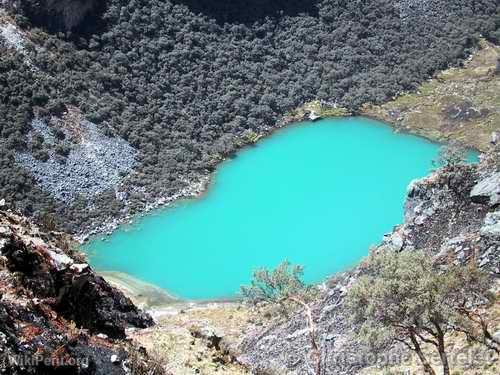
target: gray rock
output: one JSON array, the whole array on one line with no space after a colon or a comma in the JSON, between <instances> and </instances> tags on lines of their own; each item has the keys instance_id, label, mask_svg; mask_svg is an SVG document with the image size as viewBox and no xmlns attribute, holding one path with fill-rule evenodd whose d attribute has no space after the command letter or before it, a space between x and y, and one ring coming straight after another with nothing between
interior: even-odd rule
<instances>
[{"instance_id":1,"label":"gray rock","mask_svg":"<svg viewBox=\"0 0 500 375\"><path fill-rule=\"evenodd\" d=\"M387 246L393 250L395 251L399 251L403 248L404 244L404 239L402 235L397 231L385 236L383 243L383 245Z\"/></svg>"},{"instance_id":2,"label":"gray rock","mask_svg":"<svg viewBox=\"0 0 500 375\"><path fill-rule=\"evenodd\" d=\"M491 136L491 144L494 145L498 144L500 141L500 133L498 132L493 132Z\"/></svg>"},{"instance_id":3,"label":"gray rock","mask_svg":"<svg viewBox=\"0 0 500 375\"><path fill-rule=\"evenodd\" d=\"M308 115L308 119L311 121L315 121L322 118L321 117L321 116L315 112L316 111L311 110Z\"/></svg>"},{"instance_id":4,"label":"gray rock","mask_svg":"<svg viewBox=\"0 0 500 375\"><path fill-rule=\"evenodd\" d=\"M0 226L0 236L2 237L6 237L10 236L12 232L8 226Z\"/></svg>"},{"instance_id":5,"label":"gray rock","mask_svg":"<svg viewBox=\"0 0 500 375\"><path fill-rule=\"evenodd\" d=\"M488 204L492 207L500 203L500 172L497 172L488 177L483 179L476 184L473 188L470 194L471 199L475 202L483 204Z\"/></svg>"},{"instance_id":6,"label":"gray rock","mask_svg":"<svg viewBox=\"0 0 500 375\"><path fill-rule=\"evenodd\" d=\"M47 250L46 253L48 254L52 261L55 268L59 271L64 270L71 266L74 262L70 257L65 254L61 252L56 252L51 250Z\"/></svg>"},{"instance_id":7,"label":"gray rock","mask_svg":"<svg viewBox=\"0 0 500 375\"><path fill-rule=\"evenodd\" d=\"M411 183L408 189L408 195L405 207L405 222L399 226L391 233L384 236L383 243L372 251L401 248L402 252L414 249L430 249L438 260L450 260L457 264L473 259L486 271L495 276L499 275L500 241L497 237L490 236L500 230L497 226L500 218L500 211L488 213L487 206L479 206L470 200L469 196L481 173L476 166L461 166L452 172L442 169L423 179ZM325 283L326 289L312 306L319 345L323 353L327 353L324 364L328 374L347 375L358 373L361 368L375 364L371 359L373 353L359 342L355 333L360 328L352 324L344 306L346 293L352 284L363 273L363 267L358 267L347 273L339 275ZM302 374L309 373L310 364L307 357L310 344L305 321L303 311L300 310L282 321L276 322L269 327L248 332L240 346L241 354L237 359L257 373L261 370L267 370L271 362L275 364L272 368L287 374L297 373ZM392 358L402 358L399 347L395 346L392 350L396 355ZM491 184L494 179L483 177L479 180L487 180Z\"/></svg>"},{"instance_id":8,"label":"gray rock","mask_svg":"<svg viewBox=\"0 0 500 375\"><path fill-rule=\"evenodd\" d=\"M70 268L78 273L80 273L82 272L90 266L86 263L81 263L83 264L72 264Z\"/></svg>"},{"instance_id":9,"label":"gray rock","mask_svg":"<svg viewBox=\"0 0 500 375\"><path fill-rule=\"evenodd\" d=\"M496 238L500 238L500 211L495 211L497 212L488 213L485 218L484 223L484 224L481 228L480 233L484 236Z\"/></svg>"},{"instance_id":10,"label":"gray rock","mask_svg":"<svg viewBox=\"0 0 500 375\"><path fill-rule=\"evenodd\" d=\"M497 331L492 335L494 340L498 343L500 343L500 330L498 331Z\"/></svg>"},{"instance_id":11,"label":"gray rock","mask_svg":"<svg viewBox=\"0 0 500 375\"><path fill-rule=\"evenodd\" d=\"M79 126L80 140L75 144L71 144L70 151L63 164L59 162L59 157L54 148L49 149L49 158L46 162L35 159L33 152L20 152L15 155L16 162L26 169L35 177L41 188L58 200L70 203L80 196L90 199L103 192L116 190L116 188L126 175L130 173L136 164L136 151L124 140L116 137L112 138L105 135L98 129L97 125L87 121L82 121ZM43 137L45 143L51 147L55 146L55 137L50 127L41 120L32 120L32 130L28 135L28 139L37 136ZM68 140L75 137L68 129L62 129Z\"/></svg>"}]
</instances>

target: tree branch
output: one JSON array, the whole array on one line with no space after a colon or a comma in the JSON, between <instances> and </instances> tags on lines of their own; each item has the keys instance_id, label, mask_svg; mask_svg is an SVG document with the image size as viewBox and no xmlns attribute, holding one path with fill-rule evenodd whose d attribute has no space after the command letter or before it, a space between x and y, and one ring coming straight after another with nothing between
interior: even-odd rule
<instances>
[{"instance_id":1,"label":"tree branch","mask_svg":"<svg viewBox=\"0 0 500 375\"><path fill-rule=\"evenodd\" d=\"M300 305L305 308L307 319L307 323L309 328L309 332L310 340L312 348L312 356L315 361L315 370L317 375L321 375L321 356L319 346L316 339L316 326L313 319L311 307L304 301L298 297L294 296L290 296L289 299L294 302Z\"/></svg>"}]
</instances>

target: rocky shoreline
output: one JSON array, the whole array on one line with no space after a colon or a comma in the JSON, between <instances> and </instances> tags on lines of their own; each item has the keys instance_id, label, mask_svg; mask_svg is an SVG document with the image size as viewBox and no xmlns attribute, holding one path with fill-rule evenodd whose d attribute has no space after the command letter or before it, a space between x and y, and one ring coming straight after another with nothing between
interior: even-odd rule
<instances>
[{"instance_id":1,"label":"rocky shoreline","mask_svg":"<svg viewBox=\"0 0 500 375\"><path fill-rule=\"evenodd\" d=\"M134 220L144 216L149 212L158 209L167 207L179 200L198 198L204 194L210 182L210 176L202 176L199 181L192 182L190 185L176 193L169 196L159 198L150 203L146 204L145 208L134 214L128 214L120 218L115 218L109 217L108 220L103 220L103 223L96 226L92 229L81 231L74 235L75 240L81 244L89 240L92 236L103 235L109 235L120 226L124 224L132 224Z\"/></svg>"},{"instance_id":2,"label":"rocky shoreline","mask_svg":"<svg viewBox=\"0 0 500 375\"><path fill-rule=\"evenodd\" d=\"M451 121L445 117L440 117L435 119L438 128L426 128L413 121L414 112L419 112L417 107L412 110L412 104L405 111L398 107L407 102L406 96L415 97L416 103L424 103L426 112L432 110L425 103L427 96L421 98L418 94L405 94L390 102L380 106L366 106L356 113L350 113L334 104L315 101L307 103L281 118L274 127L261 128L258 133L242 135L237 142L237 150L221 156L214 165L212 170L234 154L285 127L291 124L303 121L314 121L318 119L357 115L385 122L397 132L402 132L423 137L433 142L444 142L454 139L475 150L485 150L488 146L495 128L489 133L485 133L482 123L486 118L466 118L459 121L454 120L453 125L447 124ZM428 97L435 101L440 100L440 96L449 93L447 86L454 84L454 76L465 77L464 85L474 87L481 84L480 90L490 90L499 80L490 74L500 54L499 48L483 41L480 49L470 57L463 68L453 68L439 74L437 78L423 84L419 91L428 91L425 85L431 85L434 91ZM148 200L146 195L146 202L143 206L134 208L124 216L103 218L100 223L84 229L75 234L76 240L81 243L96 235L109 235L121 225L131 223L138 218L142 217L150 211L169 206L178 200L200 198L210 186L213 171L207 169L206 174L199 176L196 180L188 182L186 187L171 195L163 197L158 197ZM120 194L126 197L135 190L133 186L127 187L122 185ZM494 110L490 108L486 120L492 117L500 108ZM480 95L475 91L472 95L473 101L479 101ZM482 81L477 79L478 74L485 77ZM474 137L476 131L481 133L481 137ZM123 198L125 205L130 207L127 203L127 198ZM466 130L460 130L464 125Z\"/></svg>"},{"instance_id":3,"label":"rocky shoreline","mask_svg":"<svg viewBox=\"0 0 500 375\"><path fill-rule=\"evenodd\" d=\"M141 209L134 213L130 213L122 217L112 217L102 220L102 223L74 234L74 238L78 243L82 244L86 242L94 236L106 235L110 235L123 224L131 224L136 220L146 215L150 212L159 209L169 207L177 201L185 199L197 199L202 197L210 187L212 179L213 173L208 171L206 175L201 175L197 180L188 182L188 186L171 195L154 199L152 202L148 203ZM320 104L319 102L312 105L306 104L298 109L293 113L283 117L276 125L276 127L263 129L261 133L257 134L251 139L241 139L238 148L235 152L240 152L245 148L254 145L261 139L271 136L277 131L291 124L303 121L316 121L325 117L321 112L321 108L329 108L327 104ZM217 164L218 165L231 158L234 153L230 153L220 158Z\"/></svg>"},{"instance_id":4,"label":"rocky shoreline","mask_svg":"<svg viewBox=\"0 0 500 375\"><path fill-rule=\"evenodd\" d=\"M303 121L315 121L319 119L358 115L387 123L395 131L420 136L433 142L444 142L456 140L476 151L485 151L495 135L500 133L500 127L495 121L495 116L500 116L500 106L493 107L490 99L483 99L482 92L491 92L500 82L500 76L492 73L500 56L500 47L483 41L480 48L470 56L463 68L452 68L440 73L433 79L423 84L416 93L404 94L385 104L377 106L365 106L355 113L350 113L334 104L315 101L307 103L281 118L274 127L261 128L259 133L240 138L236 152L254 144L260 140L291 124ZM169 205L179 199L200 198L210 185L211 172L207 171L206 175L200 176L199 181L190 182L187 187L180 192L168 197L155 199L137 212L118 219L111 217L96 227L77 234L78 241L83 242L91 236L105 233L109 234L120 225L132 221L136 216L141 217L152 210ZM485 115L460 118L451 120L446 113L455 107L468 113L466 108L462 108L463 100L456 90L456 84L464 85L472 102L488 109ZM445 102L435 108L430 104L449 99L450 95L457 97L452 103ZM423 113L432 113L433 118L421 123L417 121L419 115L426 119ZM222 156L214 167L231 157L231 153Z\"/></svg>"},{"instance_id":5,"label":"rocky shoreline","mask_svg":"<svg viewBox=\"0 0 500 375\"><path fill-rule=\"evenodd\" d=\"M213 302L195 303L180 301L148 309L158 326L145 329L126 329L130 323L139 327L151 324L151 320L130 307L128 300L93 273L88 265L72 259L50 241L53 235L41 232L28 221L10 213L0 213L1 222L0 243L2 258L0 265L0 284L5 285L0 303L0 316L7 309L7 315L25 319L26 315L12 314L13 309L22 309L18 304L36 295L46 320L48 309L89 329L91 342L92 358L102 364L103 374L123 374L110 358L128 365L126 355L115 340L111 349L107 340L110 334L121 338L125 334L151 350L159 349L158 344L162 342L162 352L174 367L187 371L194 368L203 369L204 373L240 374L256 372L303 373L307 372L307 329L301 310L296 311L286 319L256 319L251 310L237 302ZM457 262L475 261L497 280L500 276L500 175L498 160L483 156L480 165L466 165L436 171L427 177L413 182L408 189L404 222L387 235L378 247L398 251L409 251L422 248L432 249L435 259L453 259ZM358 355L366 350L356 342L353 331L343 313L343 302L346 291L362 270L362 265L325 281L319 298L311 305L322 352L326 353L325 362L332 374L350 374L357 373L371 364ZM43 323L43 339L48 351L54 350L57 339L49 323ZM52 288L59 288L61 280L68 283L63 304L51 298ZM97 292L79 294L81 287L79 281L83 277L89 279ZM75 349L69 349L69 355L77 357L85 352L86 344L82 335ZM22 285L26 292L21 292L13 287L17 270L23 269ZM13 326L7 318L1 331L16 336ZM87 311L84 317L79 310L78 295L85 299ZM7 342L7 350L14 356L19 347L17 343ZM92 298L106 298L113 293L113 303L92 302ZM58 326L69 336L73 334L69 322ZM24 327L40 324L29 320ZM88 315L98 317L90 321L83 319ZM117 322L113 327L103 323L110 321ZM28 330L21 333L32 340ZM395 352L403 350L395 346ZM34 271L26 271L30 266Z\"/></svg>"}]
</instances>

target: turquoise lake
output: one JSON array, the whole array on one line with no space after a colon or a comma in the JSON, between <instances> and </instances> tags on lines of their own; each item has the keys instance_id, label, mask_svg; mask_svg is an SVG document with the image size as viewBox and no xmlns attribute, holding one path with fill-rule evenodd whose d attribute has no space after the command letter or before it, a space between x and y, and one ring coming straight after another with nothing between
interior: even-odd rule
<instances>
[{"instance_id":1,"label":"turquoise lake","mask_svg":"<svg viewBox=\"0 0 500 375\"><path fill-rule=\"evenodd\" d=\"M99 271L119 271L161 287L178 297L190 299L211 299L233 297L239 293L240 285L248 283L254 269L262 267L274 267L285 259L305 266L305 279L310 282L320 281L327 276L355 265L361 258L367 255L370 245L379 243L384 235L402 221L406 189L411 180L424 176L433 168L432 161L438 156L439 146L418 137L394 133L389 126L366 118L325 119L314 123L305 122L280 130L257 144L239 152L235 158L222 163L214 175L212 185L201 199L182 201L138 219L133 225L123 227L104 240L96 239L85 246L91 264Z\"/></svg>"}]
</instances>

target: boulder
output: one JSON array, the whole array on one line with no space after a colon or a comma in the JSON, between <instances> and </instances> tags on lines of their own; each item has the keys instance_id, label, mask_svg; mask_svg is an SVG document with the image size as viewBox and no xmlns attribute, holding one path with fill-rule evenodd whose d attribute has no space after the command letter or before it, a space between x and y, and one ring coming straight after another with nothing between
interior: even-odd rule
<instances>
[{"instance_id":1,"label":"boulder","mask_svg":"<svg viewBox=\"0 0 500 375\"><path fill-rule=\"evenodd\" d=\"M477 203L490 205L492 207L500 204L500 172L497 172L479 181L473 188L470 194L472 200Z\"/></svg>"},{"instance_id":2,"label":"boulder","mask_svg":"<svg viewBox=\"0 0 500 375\"><path fill-rule=\"evenodd\" d=\"M311 121L316 121L322 118L321 117L321 116L314 111L311 110L308 115L308 119Z\"/></svg>"},{"instance_id":3,"label":"boulder","mask_svg":"<svg viewBox=\"0 0 500 375\"><path fill-rule=\"evenodd\" d=\"M500 239L500 210L495 212L489 213L487 214L484 221L484 225L482 226L480 231L481 235L489 237L498 238Z\"/></svg>"},{"instance_id":4,"label":"boulder","mask_svg":"<svg viewBox=\"0 0 500 375\"><path fill-rule=\"evenodd\" d=\"M500 343L500 330L498 331L496 331L493 335L493 339L498 343Z\"/></svg>"},{"instance_id":5,"label":"boulder","mask_svg":"<svg viewBox=\"0 0 500 375\"><path fill-rule=\"evenodd\" d=\"M88 267L87 272L80 273L78 276L72 275L71 281L65 284L59 291L57 310L68 319L74 321L77 325L85 328L94 333L104 333L112 338L125 338L125 331L127 327L131 326L139 328L145 328L153 325L153 320L149 315L140 311L137 307L133 305L130 299L126 297L119 291L111 286L101 277L96 275Z\"/></svg>"}]
</instances>

